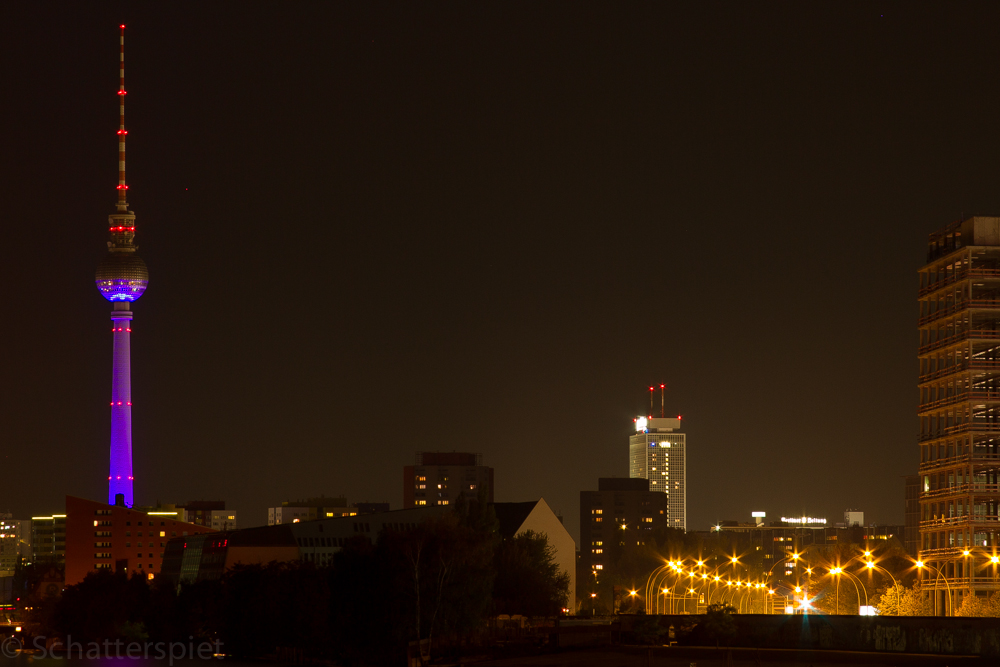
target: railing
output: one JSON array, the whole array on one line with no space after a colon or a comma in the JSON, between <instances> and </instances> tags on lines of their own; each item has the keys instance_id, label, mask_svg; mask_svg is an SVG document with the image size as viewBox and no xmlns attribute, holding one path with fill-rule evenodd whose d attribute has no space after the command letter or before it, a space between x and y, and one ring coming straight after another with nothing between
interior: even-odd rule
<instances>
[{"instance_id":1,"label":"railing","mask_svg":"<svg viewBox=\"0 0 1000 667\"><path fill-rule=\"evenodd\" d=\"M923 412L950 405L973 400L996 401L1000 401L1000 392L982 391L974 391L970 392L964 392L918 405L918 412Z\"/></svg>"},{"instance_id":2,"label":"railing","mask_svg":"<svg viewBox=\"0 0 1000 667\"><path fill-rule=\"evenodd\" d=\"M974 525L981 524L993 524L1000 523L1000 516L996 515L980 515L969 514L961 516L946 517L918 522L920 530L944 527L950 527L959 525L970 524ZM988 527L995 528L993 525Z\"/></svg>"},{"instance_id":3,"label":"railing","mask_svg":"<svg viewBox=\"0 0 1000 667\"><path fill-rule=\"evenodd\" d=\"M988 299L970 299L955 302L945 307L928 314L922 316L918 318L918 326L922 326L939 319L967 309L996 308L1000 308L1000 300Z\"/></svg>"},{"instance_id":4,"label":"railing","mask_svg":"<svg viewBox=\"0 0 1000 667\"><path fill-rule=\"evenodd\" d=\"M918 382L922 384L929 381L965 371L972 370L1000 370L1000 361L972 360L936 370L919 376Z\"/></svg>"},{"instance_id":5,"label":"railing","mask_svg":"<svg viewBox=\"0 0 1000 667\"><path fill-rule=\"evenodd\" d=\"M1000 484L982 484L973 483L967 484L956 485L939 489L933 489L919 494L920 499L927 499L953 495L984 494L1000 494Z\"/></svg>"},{"instance_id":6,"label":"railing","mask_svg":"<svg viewBox=\"0 0 1000 667\"><path fill-rule=\"evenodd\" d=\"M1000 432L1000 423L967 423L969 422L918 435L918 442L923 443L960 433L966 433L971 431L987 433L995 433Z\"/></svg>"},{"instance_id":7,"label":"railing","mask_svg":"<svg viewBox=\"0 0 1000 667\"><path fill-rule=\"evenodd\" d=\"M976 454L974 451L971 455L967 453L959 455L920 463L918 470L921 474L927 472L935 471L942 468L946 468L954 466L958 464L964 464L980 462L981 463L1000 462L1000 453L986 453Z\"/></svg>"},{"instance_id":8,"label":"railing","mask_svg":"<svg viewBox=\"0 0 1000 667\"><path fill-rule=\"evenodd\" d=\"M1000 278L1000 270L990 269L962 269L946 277L919 289L919 296L923 297L948 285L970 277L977 278Z\"/></svg>"},{"instance_id":9,"label":"railing","mask_svg":"<svg viewBox=\"0 0 1000 667\"><path fill-rule=\"evenodd\" d=\"M973 338L989 340L1000 340L1000 330L963 329L951 335L926 344L922 346L918 349L918 353L922 355L927 353L961 341Z\"/></svg>"}]
</instances>

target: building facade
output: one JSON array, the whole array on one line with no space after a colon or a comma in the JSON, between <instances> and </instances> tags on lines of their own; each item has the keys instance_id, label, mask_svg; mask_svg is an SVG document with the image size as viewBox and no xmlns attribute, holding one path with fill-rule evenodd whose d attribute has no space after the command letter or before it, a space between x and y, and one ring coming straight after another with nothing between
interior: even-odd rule
<instances>
[{"instance_id":1,"label":"building facade","mask_svg":"<svg viewBox=\"0 0 1000 667\"><path fill-rule=\"evenodd\" d=\"M560 571L569 577L569 587L565 610L569 613L573 613L576 599L576 543L565 528L561 517L554 513L543 498L536 501L505 503L494 503L493 507L498 521L500 537L506 540L528 531L545 535L552 550L553 561Z\"/></svg>"},{"instance_id":2,"label":"building facade","mask_svg":"<svg viewBox=\"0 0 1000 667\"><path fill-rule=\"evenodd\" d=\"M494 468L483 465L482 454L450 452L422 452L416 454L415 466L404 466L403 508L453 504L461 494L470 499L476 498L480 489L486 488L488 492L488 502L494 502Z\"/></svg>"},{"instance_id":3,"label":"building facade","mask_svg":"<svg viewBox=\"0 0 1000 667\"><path fill-rule=\"evenodd\" d=\"M652 418L640 417L635 420L635 433L629 438L629 478L641 478L648 481L648 490L666 493L668 499L667 523L671 527L686 530L686 435L680 431L681 418Z\"/></svg>"},{"instance_id":4,"label":"building facade","mask_svg":"<svg viewBox=\"0 0 1000 667\"><path fill-rule=\"evenodd\" d=\"M119 504L113 505L67 496L65 523L65 582L67 586L79 583L88 573L103 569L154 578L160 571L166 544L171 538L213 532L209 527L179 521L179 510L165 510L145 512L125 507Z\"/></svg>"},{"instance_id":5,"label":"building facade","mask_svg":"<svg viewBox=\"0 0 1000 667\"><path fill-rule=\"evenodd\" d=\"M1000 589L994 561L1000 538L1000 310L1000 217L974 217L951 224L929 236L927 262L919 272L919 381L919 556L925 566L921 570L922 585L934 594L935 614L950 614L961 605L964 595L987 596Z\"/></svg>"},{"instance_id":6,"label":"building facade","mask_svg":"<svg viewBox=\"0 0 1000 667\"><path fill-rule=\"evenodd\" d=\"M177 506L184 511L180 517L182 521L208 527L218 531L234 530L239 529L236 510L227 510L225 501L191 501L183 505Z\"/></svg>"},{"instance_id":7,"label":"building facade","mask_svg":"<svg viewBox=\"0 0 1000 667\"><path fill-rule=\"evenodd\" d=\"M8 577L13 576L15 571L23 561L31 561L31 522L27 520L15 520L10 513L0 513L0 577Z\"/></svg>"},{"instance_id":8,"label":"building facade","mask_svg":"<svg viewBox=\"0 0 1000 667\"><path fill-rule=\"evenodd\" d=\"M355 516L360 513L358 508L349 505L346 497L329 497L322 496L303 500L283 502L281 506L268 509L268 525L277 525L295 523L347 516Z\"/></svg>"},{"instance_id":9,"label":"building facade","mask_svg":"<svg viewBox=\"0 0 1000 667\"><path fill-rule=\"evenodd\" d=\"M262 564L274 561L282 562L299 561L308 562L320 567L331 564L334 555L354 539L364 539L374 543L381 531L388 530L402 531L414 529L425 520L441 516L452 508L435 506L391 511L369 515L344 516L278 524L229 532L197 535L188 539L176 538L166 544L162 575L166 581L173 584L221 578L226 570L238 564Z\"/></svg>"},{"instance_id":10,"label":"building facade","mask_svg":"<svg viewBox=\"0 0 1000 667\"><path fill-rule=\"evenodd\" d=\"M66 514L54 514L49 516L36 516L31 518L31 544L32 562L38 564L64 564L66 553Z\"/></svg>"},{"instance_id":11,"label":"building facade","mask_svg":"<svg viewBox=\"0 0 1000 667\"><path fill-rule=\"evenodd\" d=\"M599 478L597 491L580 491L580 542L578 566L578 577L581 595L589 596L613 570L622 557L645 546L647 538L656 529L669 527L668 516L669 506L667 493L660 491L652 491L644 478Z\"/></svg>"}]
</instances>

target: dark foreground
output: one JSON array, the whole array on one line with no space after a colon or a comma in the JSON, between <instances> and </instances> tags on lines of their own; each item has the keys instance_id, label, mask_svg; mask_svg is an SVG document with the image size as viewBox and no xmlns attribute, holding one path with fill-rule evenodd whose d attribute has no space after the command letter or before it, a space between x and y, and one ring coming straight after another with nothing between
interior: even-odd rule
<instances>
[{"instance_id":1,"label":"dark foreground","mask_svg":"<svg viewBox=\"0 0 1000 667\"><path fill-rule=\"evenodd\" d=\"M872 666L917 667L984 667L998 663L976 656L941 656L834 651L809 651L782 649L721 649L694 647L604 647L576 650L568 650L542 655L524 655L473 663L485 667L505 667L519 665L535 667L820 667L868 667Z\"/></svg>"}]
</instances>

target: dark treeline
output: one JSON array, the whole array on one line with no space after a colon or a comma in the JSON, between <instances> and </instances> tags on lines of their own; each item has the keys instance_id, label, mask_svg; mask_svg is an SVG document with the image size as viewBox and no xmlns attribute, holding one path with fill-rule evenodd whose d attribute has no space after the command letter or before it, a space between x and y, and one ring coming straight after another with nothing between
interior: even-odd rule
<instances>
[{"instance_id":1,"label":"dark treeline","mask_svg":"<svg viewBox=\"0 0 1000 667\"><path fill-rule=\"evenodd\" d=\"M399 664L411 640L428 640L435 651L477 641L485 633L492 615L555 616L567 602L569 577L554 564L554 553L545 536L528 532L501 540L492 507L482 502L456 504L455 511L405 531L382 531L374 545L362 536L351 541L326 568L300 562L236 567L219 580L174 586L102 571L92 573L82 583L67 588L58 600L36 609L36 633L84 642L120 639L134 641L221 641L223 652L240 657L268 657L292 650L302 657L336 660L345 664Z\"/></svg>"}]
</instances>

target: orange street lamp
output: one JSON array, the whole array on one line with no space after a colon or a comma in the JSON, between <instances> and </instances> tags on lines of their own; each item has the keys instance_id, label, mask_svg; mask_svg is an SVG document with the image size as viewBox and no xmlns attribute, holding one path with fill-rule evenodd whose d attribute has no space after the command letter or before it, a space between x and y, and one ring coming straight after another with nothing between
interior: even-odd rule
<instances>
[{"instance_id":1,"label":"orange street lamp","mask_svg":"<svg viewBox=\"0 0 1000 667\"><path fill-rule=\"evenodd\" d=\"M946 608L947 612L946 616L952 616L952 603L950 586L946 577L941 573L939 569L920 560L919 560L915 562L915 566L919 569L926 567L928 567L935 571L940 578L943 579L946 587L947 597L947 604ZM995 563L1000 561L996 555L990 560Z\"/></svg>"}]
</instances>

